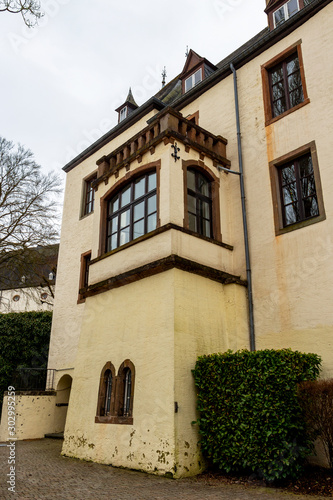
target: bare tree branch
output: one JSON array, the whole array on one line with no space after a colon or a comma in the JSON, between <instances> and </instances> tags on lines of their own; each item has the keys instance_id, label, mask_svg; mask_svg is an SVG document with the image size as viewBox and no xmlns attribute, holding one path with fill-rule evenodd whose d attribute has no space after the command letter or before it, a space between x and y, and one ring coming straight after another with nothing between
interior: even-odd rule
<instances>
[{"instance_id":1,"label":"bare tree branch","mask_svg":"<svg viewBox=\"0 0 333 500\"><path fill-rule=\"evenodd\" d=\"M10 141L0 137L0 269L7 268L11 270L9 274L13 274L15 265L19 273L25 274L23 270L25 265L29 267L28 272L32 273L34 265L41 257L41 252L30 251L39 247L45 247L56 243L59 237L58 224L58 205L55 198L60 194L61 180L55 173L43 174L40 167L34 160L32 153L20 145L16 148ZM4 273L0 271L0 288L4 277Z\"/></svg>"},{"instance_id":2,"label":"bare tree branch","mask_svg":"<svg viewBox=\"0 0 333 500\"><path fill-rule=\"evenodd\" d=\"M41 10L41 6L39 1L33 0L0 0L0 12L7 12L16 14L17 13L21 14L24 22L29 28L34 27L38 22L38 21L44 14Z\"/></svg>"}]
</instances>

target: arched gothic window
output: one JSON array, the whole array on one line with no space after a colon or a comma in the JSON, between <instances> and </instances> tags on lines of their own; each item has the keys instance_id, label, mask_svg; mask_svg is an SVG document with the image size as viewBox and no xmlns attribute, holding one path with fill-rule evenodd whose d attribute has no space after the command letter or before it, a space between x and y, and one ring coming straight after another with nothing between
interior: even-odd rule
<instances>
[{"instance_id":1,"label":"arched gothic window","mask_svg":"<svg viewBox=\"0 0 333 500\"><path fill-rule=\"evenodd\" d=\"M115 377L115 371L111 362L106 363L101 372L99 394L98 399L97 414L95 418L95 423L108 423L133 424L133 406L134 390L135 368L133 363L128 359L123 362L119 368L118 375Z\"/></svg>"},{"instance_id":2,"label":"arched gothic window","mask_svg":"<svg viewBox=\"0 0 333 500\"><path fill-rule=\"evenodd\" d=\"M112 414L114 410L114 388L115 370L111 362L107 362L103 368L101 373L98 400L97 415L102 417L107 416Z\"/></svg>"}]
</instances>

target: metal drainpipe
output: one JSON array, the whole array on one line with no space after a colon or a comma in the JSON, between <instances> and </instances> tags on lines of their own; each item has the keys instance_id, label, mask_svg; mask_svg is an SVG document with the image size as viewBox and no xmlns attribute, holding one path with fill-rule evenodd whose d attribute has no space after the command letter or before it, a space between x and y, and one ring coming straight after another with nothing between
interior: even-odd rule
<instances>
[{"instance_id":1,"label":"metal drainpipe","mask_svg":"<svg viewBox=\"0 0 333 500\"><path fill-rule=\"evenodd\" d=\"M231 62L230 67L233 74L234 86L235 110L236 114L237 136L238 149L239 171L242 209L244 238L245 246L246 269L248 288L248 304L249 316L250 338L250 350L255 351L255 339L254 324L253 305L252 282L250 259L249 245L247 221L247 217L245 199L244 179L243 172L243 163L242 154L241 139L238 96L237 79L236 70Z\"/></svg>"}]
</instances>

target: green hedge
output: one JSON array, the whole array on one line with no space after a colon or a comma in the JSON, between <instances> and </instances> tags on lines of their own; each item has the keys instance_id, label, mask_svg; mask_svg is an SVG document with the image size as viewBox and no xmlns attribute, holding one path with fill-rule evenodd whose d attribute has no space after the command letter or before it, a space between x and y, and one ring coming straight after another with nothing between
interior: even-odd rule
<instances>
[{"instance_id":1,"label":"green hedge","mask_svg":"<svg viewBox=\"0 0 333 500\"><path fill-rule=\"evenodd\" d=\"M312 448L311 438L307 435L304 419L297 397L297 384L302 381L316 379L319 375L321 359L317 354L305 354L286 349L250 352L245 350L233 353L229 351L223 354L216 354L199 357L193 372L198 393L198 408L200 415L198 421L203 454L217 467L227 472L250 470L269 481L290 477L296 477L302 470L303 461Z\"/></svg>"},{"instance_id":2,"label":"green hedge","mask_svg":"<svg viewBox=\"0 0 333 500\"><path fill-rule=\"evenodd\" d=\"M0 314L0 405L1 407L4 392L10 384L14 373L18 367L38 367L42 368L47 366L47 361L52 318L52 312L25 312L19 313Z\"/></svg>"}]
</instances>

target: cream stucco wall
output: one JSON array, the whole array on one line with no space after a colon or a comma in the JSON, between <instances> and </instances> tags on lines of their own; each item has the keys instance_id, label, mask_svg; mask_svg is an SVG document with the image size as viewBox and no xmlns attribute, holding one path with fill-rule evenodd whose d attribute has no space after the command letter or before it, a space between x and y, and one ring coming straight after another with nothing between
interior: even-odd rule
<instances>
[{"instance_id":1,"label":"cream stucco wall","mask_svg":"<svg viewBox=\"0 0 333 500\"><path fill-rule=\"evenodd\" d=\"M333 310L331 306L333 263L333 243L331 235L333 231L333 199L331 195L333 184L331 164L331 132L333 121L333 105L330 97L333 83L333 67L331 63L331 52L333 44L333 7L331 3L301 26L237 71L245 184L253 284L255 330L258 349L289 347L306 352L316 352L323 357L323 377L331 377L333 373L333 353L332 344L333 322ZM327 220L275 237L272 196L269 172L269 162L312 141L316 144L326 216ZM260 66L300 40L307 88L310 103L265 128L261 71ZM236 130L232 83L231 75L180 111L185 115L199 110L199 124L216 134L221 132L228 140L227 152L233 168L238 171ZM237 214L239 199L237 189L238 178L229 181L232 190L230 214L236 213L236 217L230 222L231 240L234 247L233 257L241 262L243 250L241 225Z\"/></svg>"},{"instance_id":2,"label":"cream stucco wall","mask_svg":"<svg viewBox=\"0 0 333 500\"><path fill-rule=\"evenodd\" d=\"M242 348L248 346L247 330L246 289L238 285L223 285L196 275L177 270L172 270L87 299L76 364L72 395L68 411L63 451L65 455L162 474L169 472L177 476L191 475L201 471L203 464L197 445L199 439L196 426L192 426L191 422L196 419L196 398L191 372L199 354L226 350L230 347ZM106 362L111 361L117 371L124 359L130 359L135 365L135 387L134 392L133 425L95 423L100 374ZM179 406L179 412L174 412L175 400Z\"/></svg>"},{"instance_id":3,"label":"cream stucco wall","mask_svg":"<svg viewBox=\"0 0 333 500\"><path fill-rule=\"evenodd\" d=\"M147 125L146 121L157 113L154 109L123 133L117 136L109 143L67 173L64 200L61 233L61 242L59 250L57 278L57 290L60 290L54 302L54 320L52 326L49 355L48 368L57 369L74 368L84 304L77 304L80 272L80 255L92 249L92 256L96 258L98 245L99 222L100 215L98 197L95 204L95 212L82 218L82 203L84 188L84 180L97 171L96 161L111 152L128 139L133 136ZM64 373L56 372L55 385ZM69 371L69 375L74 374Z\"/></svg>"},{"instance_id":4,"label":"cream stucco wall","mask_svg":"<svg viewBox=\"0 0 333 500\"><path fill-rule=\"evenodd\" d=\"M174 315L173 284L173 272L171 271L87 299L86 304L73 383L71 400L68 412L63 450L64 454L130 468L143 469L153 472L156 468L161 473L169 471L173 468L174 462L173 398L174 372L173 319ZM101 371L106 362L111 361L117 372L124 359L129 359L134 363L135 369L134 410L134 425L119 425L95 423L99 385Z\"/></svg>"},{"instance_id":5,"label":"cream stucco wall","mask_svg":"<svg viewBox=\"0 0 333 500\"><path fill-rule=\"evenodd\" d=\"M28 395L26 394L16 393L15 400L15 437L17 440L32 439L37 439L44 438L44 434L54 432L54 418L55 402L56 398L55 394L50 394L44 395L39 393ZM8 441L14 438L8 434L8 414L7 410L8 396L4 394L0 430L0 441ZM13 400L11 396L9 403L12 406Z\"/></svg>"},{"instance_id":6,"label":"cream stucco wall","mask_svg":"<svg viewBox=\"0 0 333 500\"><path fill-rule=\"evenodd\" d=\"M162 226L170 222L183 227L184 209L183 160L199 160L198 153L191 149L188 154L179 142L181 161L174 162L169 144L159 144L153 153L146 152L140 162L136 160L131 163L129 172L124 168L98 186L93 214L80 219L83 180L96 170L96 160L112 151L144 127L153 112L67 174L67 179L57 281L57 289L48 368L56 368L56 384L64 373L73 375L73 385L65 432L64 454L163 474L169 472L180 476L198 472L202 466L197 447L197 430L190 422L195 419L195 390L190 372L199 354L248 347L248 331L246 289L238 285L224 285L178 270L171 270L86 299L85 303L77 304L81 254L91 250L93 259L98 256L101 225L100 199L117 183L136 170L151 162L160 161L159 217ZM333 376L332 334L333 330L332 285L333 257L333 200L330 195L333 185L330 152L333 106L327 97L332 89L333 74L330 56L333 39L333 7L331 3L308 21L237 71L247 210L252 269L255 329L257 349L290 347L306 352L316 352L323 357L323 376ZM113 253L91 265L89 283L93 284L174 253L195 262L246 278L239 180L237 176L219 172L206 156L205 164L220 180L220 210L223 242L233 246L233 251L173 229ZM275 235L269 162L312 141L316 143L326 216L326 220L279 236ZM265 128L261 71L261 65L300 40L310 103ZM131 359L136 369L133 425L95 424L95 418L100 372L106 362L111 361L117 370L124 359ZM186 116L199 110L199 125L216 135L220 134L228 139L227 155L233 169L238 171L237 136L233 92L233 79L230 75L180 111ZM175 400L179 406L179 413L174 413Z\"/></svg>"},{"instance_id":7,"label":"cream stucco wall","mask_svg":"<svg viewBox=\"0 0 333 500\"><path fill-rule=\"evenodd\" d=\"M24 288L5 290L0 290L0 312L3 313L35 311L52 311L53 307L53 298L49 290L45 287L38 287L34 288ZM46 292L48 298L44 299L40 296ZM19 299L18 301L12 299L18 295ZM54 286L52 291L54 292Z\"/></svg>"}]
</instances>

